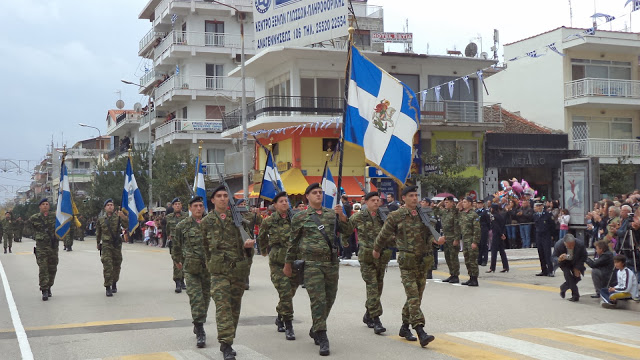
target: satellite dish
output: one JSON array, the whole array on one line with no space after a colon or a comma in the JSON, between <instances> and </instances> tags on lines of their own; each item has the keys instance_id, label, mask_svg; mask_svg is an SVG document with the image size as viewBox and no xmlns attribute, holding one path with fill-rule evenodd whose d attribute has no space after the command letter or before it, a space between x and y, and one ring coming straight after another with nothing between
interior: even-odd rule
<instances>
[{"instance_id":1,"label":"satellite dish","mask_svg":"<svg viewBox=\"0 0 640 360\"><path fill-rule=\"evenodd\" d=\"M466 47L464 52L466 57L476 57L476 56L478 53L478 47L475 43L471 42Z\"/></svg>"},{"instance_id":2,"label":"satellite dish","mask_svg":"<svg viewBox=\"0 0 640 360\"><path fill-rule=\"evenodd\" d=\"M138 102L134 104L134 111L136 112L140 112L142 109L142 105Z\"/></svg>"},{"instance_id":3,"label":"satellite dish","mask_svg":"<svg viewBox=\"0 0 640 360\"><path fill-rule=\"evenodd\" d=\"M119 109L123 109L125 104L123 100L118 100L116 103L116 107Z\"/></svg>"},{"instance_id":4,"label":"satellite dish","mask_svg":"<svg viewBox=\"0 0 640 360\"><path fill-rule=\"evenodd\" d=\"M482 52L481 54L481 58L487 60L488 58L488 53L486 52Z\"/></svg>"}]
</instances>

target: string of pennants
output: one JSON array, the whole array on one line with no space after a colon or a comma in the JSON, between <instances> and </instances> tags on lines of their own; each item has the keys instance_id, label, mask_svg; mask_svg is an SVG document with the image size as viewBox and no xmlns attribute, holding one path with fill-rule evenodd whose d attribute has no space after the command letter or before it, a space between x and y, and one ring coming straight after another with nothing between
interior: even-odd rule
<instances>
[{"instance_id":1,"label":"string of pennants","mask_svg":"<svg viewBox=\"0 0 640 360\"><path fill-rule=\"evenodd\" d=\"M442 88L448 89L449 98L453 99L456 83L462 80L466 86L467 90L471 93L471 89L469 83L469 77L475 76L483 85L488 94L483 76L485 71L496 68L495 64L488 67L447 82L431 87L420 92L422 106L424 109L428 94L434 91L436 102L443 101ZM549 50L561 56L567 55L557 49L555 42L549 44L542 48L533 50L507 60L505 62L511 62L519 60L523 58L538 58L544 56ZM598 27L592 27L568 36L563 40L570 40L576 38L585 40L585 36L590 36L594 35ZM604 23L608 23L627 14L624 14L617 17L601 13L597 13L591 16L594 20L603 19ZM630 3L634 3L631 12L640 10L640 0L627 0L625 7Z\"/></svg>"},{"instance_id":2,"label":"string of pennants","mask_svg":"<svg viewBox=\"0 0 640 360\"><path fill-rule=\"evenodd\" d=\"M317 132L318 130L322 130L329 129L333 124L338 130L342 120L342 117L334 117L326 120L303 124L274 129L264 130L260 130L253 132L247 132L248 135L257 136L266 134L267 137L269 137L273 134L283 134L289 130L293 130L292 134L294 134L299 130L301 135L306 129Z\"/></svg>"},{"instance_id":3,"label":"string of pennants","mask_svg":"<svg viewBox=\"0 0 640 360\"><path fill-rule=\"evenodd\" d=\"M120 175L124 176L125 175L125 171L95 171L94 173L97 175L114 175L112 176ZM149 171L148 170L140 170L136 172L137 174L138 175L142 175L144 172L147 176L149 173Z\"/></svg>"}]
</instances>

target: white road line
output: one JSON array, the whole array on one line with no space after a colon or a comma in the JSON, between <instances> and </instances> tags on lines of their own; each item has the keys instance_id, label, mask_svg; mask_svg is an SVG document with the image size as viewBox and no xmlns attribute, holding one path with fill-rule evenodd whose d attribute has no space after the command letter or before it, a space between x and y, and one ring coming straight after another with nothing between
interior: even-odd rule
<instances>
[{"instance_id":1,"label":"white road line","mask_svg":"<svg viewBox=\"0 0 640 360\"><path fill-rule=\"evenodd\" d=\"M459 332L457 333L446 333L449 335L490 346L520 354L533 358L542 360L551 359L576 360L597 360L597 358L555 348L525 341L508 337L485 332Z\"/></svg>"},{"instance_id":2,"label":"white road line","mask_svg":"<svg viewBox=\"0 0 640 360\"><path fill-rule=\"evenodd\" d=\"M616 344L640 349L640 346L633 344L619 341L607 338L600 337L588 335L581 333L563 330L563 329L554 328L550 328L547 330L551 330L572 335L600 341L605 341L610 343L614 343ZM609 336L617 337L617 334L612 334Z\"/></svg>"},{"instance_id":3,"label":"white road line","mask_svg":"<svg viewBox=\"0 0 640 360\"><path fill-rule=\"evenodd\" d=\"M637 341L640 339L640 327L631 325L623 324L619 324L610 323L606 324L587 325L581 326L569 326L568 328L570 329L593 333L606 336L611 336L622 339Z\"/></svg>"},{"instance_id":4,"label":"white road line","mask_svg":"<svg viewBox=\"0 0 640 360\"><path fill-rule=\"evenodd\" d=\"M34 358L27 336L19 315L9 284L2 262L0 260L0 275L4 288L6 297L12 320L16 335L18 340L21 353L23 360L33 360Z\"/></svg>"}]
</instances>

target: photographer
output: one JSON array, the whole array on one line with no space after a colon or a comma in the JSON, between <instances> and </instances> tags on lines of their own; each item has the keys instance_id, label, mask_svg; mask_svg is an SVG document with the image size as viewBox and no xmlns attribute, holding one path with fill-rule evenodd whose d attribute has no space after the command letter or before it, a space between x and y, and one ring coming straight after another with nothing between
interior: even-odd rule
<instances>
[{"instance_id":1,"label":"photographer","mask_svg":"<svg viewBox=\"0 0 640 360\"><path fill-rule=\"evenodd\" d=\"M560 296L564 299L567 290L572 290L572 297L568 300L574 302L579 301L579 293L577 284L581 279L582 275L586 269L584 264L588 256L584 244L580 241L575 239L574 235L567 234L562 241L558 241L555 246L554 256L558 258L559 266L564 275L565 281L560 287Z\"/></svg>"}]
</instances>

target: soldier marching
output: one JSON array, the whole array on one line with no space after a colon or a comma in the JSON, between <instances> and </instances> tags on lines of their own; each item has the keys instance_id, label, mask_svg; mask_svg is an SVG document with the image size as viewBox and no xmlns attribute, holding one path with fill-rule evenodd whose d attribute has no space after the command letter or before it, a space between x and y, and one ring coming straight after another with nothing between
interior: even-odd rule
<instances>
[{"instance_id":1,"label":"soldier marching","mask_svg":"<svg viewBox=\"0 0 640 360\"><path fill-rule=\"evenodd\" d=\"M176 226L185 218L182 213L182 203L179 198L174 198L171 203L174 212L165 216L166 224L166 234L170 245L169 250L170 254L173 255L173 249L172 247L174 243L173 238ZM174 258L173 263L173 280L175 283L175 293L180 293L184 290L186 290L186 286L184 279L183 270L178 267Z\"/></svg>"}]
</instances>

